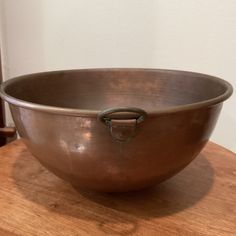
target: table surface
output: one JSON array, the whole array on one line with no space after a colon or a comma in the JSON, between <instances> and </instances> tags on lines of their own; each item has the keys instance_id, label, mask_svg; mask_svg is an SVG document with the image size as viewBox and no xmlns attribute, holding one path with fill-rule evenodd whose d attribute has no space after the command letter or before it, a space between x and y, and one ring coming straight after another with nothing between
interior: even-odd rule
<instances>
[{"instance_id":1,"label":"table surface","mask_svg":"<svg viewBox=\"0 0 236 236\"><path fill-rule=\"evenodd\" d=\"M51 235L55 236L118 235L145 235L152 236L187 235L236 236L236 154L229 151L213 143L209 143L200 155L187 167L179 174L167 181L153 188L140 192L120 194L105 194L75 190L67 183L50 173L35 160L20 139L0 148L0 236L30 236L39 235L46 236Z\"/></svg>"}]
</instances>

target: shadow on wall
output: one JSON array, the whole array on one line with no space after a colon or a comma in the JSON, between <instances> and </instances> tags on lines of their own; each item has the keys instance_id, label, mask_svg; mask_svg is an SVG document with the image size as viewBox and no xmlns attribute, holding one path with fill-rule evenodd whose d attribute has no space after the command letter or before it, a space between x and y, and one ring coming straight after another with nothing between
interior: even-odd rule
<instances>
[{"instance_id":1,"label":"shadow on wall","mask_svg":"<svg viewBox=\"0 0 236 236\"><path fill-rule=\"evenodd\" d=\"M157 19L157 1L151 0L147 3L146 1L135 1L131 0L125 1L116 1L102 0L95 4L94 0L82 1L70 1L62 0L57 2L55 8L55 1L44 1L43 9L44 8L43 14L45 33L44 48L47 56L45 58L47 69L59 69L103 67L149 67L155 63L157 37L156 35Z\"/></svg>"},{"instance_id":2,"label":"shadow on wall","mask_svg":"<svg viewBox=\"0 0 236 236\"><path fill-rule=\"evenodd\" d=\"M9 78L24 74L36 72L45 70L45 61L44 38L44 32L43 17L42 13L43 9L42 1L37 1L21 0L20 3L16 0L9 0L7 1L1 1L2 14L2 18L3 45L4 71L5 79L9 79Z\"/></svg>"},{"instance_id":3,"label":"shadow on wall","mask_svg":"<svg viewBox=\"0 0 236 236\"><path fill-rule=\"evenodd\" d=\"M20 5L18 0L10 0L6 1L1 1L1 7L3 14L3 38L5 77L9 78L23 74L48 70L79 68L104 67L146 67L155 66L157 41L157 27L158 5L157 1L151 0L147 3L144 1L123 1L116 1L102 0L98 3L94 5L94 0L82 1L68 1L64 0L56 1L37 1L21 0Z\"/></svg>"}]
</instances>

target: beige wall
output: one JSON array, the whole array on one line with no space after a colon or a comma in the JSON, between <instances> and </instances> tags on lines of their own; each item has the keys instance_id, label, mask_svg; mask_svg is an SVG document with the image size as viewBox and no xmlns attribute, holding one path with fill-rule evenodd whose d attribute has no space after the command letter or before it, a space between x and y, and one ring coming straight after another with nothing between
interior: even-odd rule
<instances>
[{"instance_id":1,"label":"beige wall","mask_svg":"<svg viewBox=\"0 0 236 236\"><path fill-rule=\"evenodd\" d=\"M40 71L60 69L98 67L144 67L181 69L207 73L221 77L229 81L236 87L236 0L230 0L111 0L1 0L1 39L3 48L5 79L22 74ZM234 95L225 105L217 127L211 140L236 151L236 95Z\"/></svg>"}]
</instances>

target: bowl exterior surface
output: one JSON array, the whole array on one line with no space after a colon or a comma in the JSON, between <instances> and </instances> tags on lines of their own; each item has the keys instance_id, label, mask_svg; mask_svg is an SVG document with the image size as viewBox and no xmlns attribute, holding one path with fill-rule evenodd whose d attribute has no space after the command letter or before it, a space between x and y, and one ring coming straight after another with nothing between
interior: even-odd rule
<instances>
[{"instance_id":1,"label":"bowl exterior surface","mask_svg":"<svg viewBox=\"0 0 236 236\"><path fill-rule=\"evenodd\" d=\"M101 122L95 117L90 117L70 116L41 111L32 110L10 104L10 108L17 128L20 135L24 140L29 149L42 165L55 174L75 186L101 191L112 192L118 192L136 190L143 188L162 182L177 173L186 166L197 156L209 139L215 125L223 103L214 105L202 108L176 112L147 117L144 122L138 124L135 136L129 142L117 142L111 136L108 127Z\"/></svg>"}]
</instances>

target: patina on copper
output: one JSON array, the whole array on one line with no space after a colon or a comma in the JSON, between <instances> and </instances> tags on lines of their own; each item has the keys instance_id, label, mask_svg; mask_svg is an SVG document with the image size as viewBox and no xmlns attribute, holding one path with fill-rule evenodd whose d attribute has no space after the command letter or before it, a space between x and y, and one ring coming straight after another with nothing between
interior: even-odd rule
<instances>
[{"instance_id":1,"label":"patina on copper","mask_svg":"<svg viewBox=\"0 0 236 236\"><path fill-rule=\"evenodd\" d=\"M57 175L77 187L109 192L126 191L141 189L161 182L177 173L186 166L197 156L209 139L215 125L223 103L232 93L232 86L227 82L218 78L203 74L179 71L150 69L88 69L84 70L57 71L34 74L18 77L3 83L1 87L1 97L8 102L18 131L31 152L44 166Z\"/></svg>"}]
</instances>

